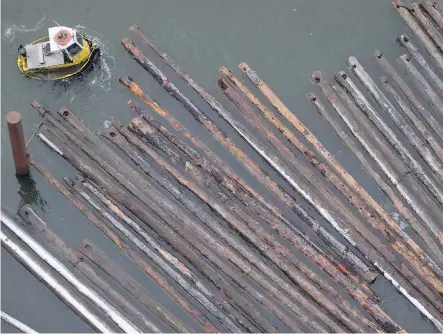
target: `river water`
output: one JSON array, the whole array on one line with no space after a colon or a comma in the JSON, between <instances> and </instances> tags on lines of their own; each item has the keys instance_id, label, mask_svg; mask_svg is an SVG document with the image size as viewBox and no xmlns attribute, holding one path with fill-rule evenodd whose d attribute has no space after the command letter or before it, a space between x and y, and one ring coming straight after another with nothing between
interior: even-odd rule
<instances>
[{"instance_id":1,"label":"river water","mask_svg":"<svg viewBox=\"0 0 443 334\"><path fill-rule=\"evenodd\" d=\"M379 201L386 203L385 198L306 99L306 94L314 89L308 78L313 69L322 69L330 77L338 70L346 69L346 58L354 54L371 73L380 73L370 56L372 50L377 47L392 60L402 52L395 42L396 36L408 30L393 9L390 0L310 0L291 0L269 1L261 0L189 1L165 0L150 1L80 0L2 0L1 5L1 37L2 117L11 109L21 111L25 136L29 138L41 120L36 111L30 108L29 101L34 99L54 111L66 103L93 131L100 132L113 120L128 122L133 115L125 105L128 99L135 98L117 81L120 76L128 73L175 116L208 141L215 150L220 150L203 131L126 52L120 44L121 38L130 35L128 28L131 24L139 24L156 42L165 51L201 85L216 97L221 96L216 84L219 66L224 65L234 70L240 62L246 60L340 161ZM14 216L21 205L31 204L61 237L74 247L83 239L90 239L135 277L148 286L155 286L130 263L62 197L34 171L30 178L20 179L15 177L6 124L2 118L1 127L1 181L2 208ZM104 52L98 68L77 80L56 84L26 79L16 68L16 51L18 46L47 35L47 28L55 25L54 21L62 25L76 27L87 34L96 37ZM7 253L2 251L2 309L39 331L63 332L90 331L87 326ZM378 279L374 285L375 291L387 300L383 307L408 331L434 331L433 327L383 279ZM59 178L74 175L72 168L34 138L28 149ZM201 102L200 104L211 117L250 152L237 136ZM166 305L174 307L173 303L162 291L152 290ZM192 320L186 319L195 330L202 330ZM233 158L220 151L227 160L235 166ZM240 168L239 173L247 179L253 180ZM190 91L177 80L184 91ZM162 69L168 69L158 61ZM4 330L13 330L5 326Z\"/></svg>"}]
</instances>

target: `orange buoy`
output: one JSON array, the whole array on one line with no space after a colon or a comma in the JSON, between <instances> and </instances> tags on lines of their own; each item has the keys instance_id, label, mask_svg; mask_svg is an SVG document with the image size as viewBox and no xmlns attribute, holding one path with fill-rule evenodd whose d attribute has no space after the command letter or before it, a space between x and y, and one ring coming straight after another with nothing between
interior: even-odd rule
<instances>
[{"instance_id":1,"label":"orange buoy","mask_svg":"<svg viewBox=\"0 0 443 334\"><path fill-rule=\"evenodd\" d=\"M72 40L72 36L69 30L65 29L61 29L55 34L54 39L57 44L62 46L66 45Z\"/></svg>"}]
</instances>

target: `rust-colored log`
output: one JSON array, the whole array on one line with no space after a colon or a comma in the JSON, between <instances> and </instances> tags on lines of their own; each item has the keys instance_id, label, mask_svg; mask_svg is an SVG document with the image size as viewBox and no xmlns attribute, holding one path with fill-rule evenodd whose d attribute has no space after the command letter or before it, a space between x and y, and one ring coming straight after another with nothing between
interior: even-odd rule
<instances>
[{"instance_id":1,"label":"rust-colored log","mask_svg":"<svg viewBox=\"0 0 443 334\"><path fill-rule=\"evenodd\" d=\"M118 307L124 312L131 317L132 321L143 330L157 333L161 331L138 310L121 295L117 292L101 277L96 272L96 271L75 252L59 237L52 231L49 227L33 210L30 206L25 206L20 209L20 215L26 223L28 229L32 234L41 238L52 251L60 256L65 260L73 265L74 269L73 271L90 282L98 288L106 298L110 302Z\"/></svg>"},{"instance_id":2,"label":"rust-colored log","mask_svg":"<svg viewBox=\"0 0 443 334\"><path fill-rule=\"evenodd\" d=\"M29 160L29 156L27 152L20 113L16 111L11 111L6 114L6 118L10 140L11 147L12 151L16 174L22 176L29 174L30 165Z\"/></svg>"}]
</instances>

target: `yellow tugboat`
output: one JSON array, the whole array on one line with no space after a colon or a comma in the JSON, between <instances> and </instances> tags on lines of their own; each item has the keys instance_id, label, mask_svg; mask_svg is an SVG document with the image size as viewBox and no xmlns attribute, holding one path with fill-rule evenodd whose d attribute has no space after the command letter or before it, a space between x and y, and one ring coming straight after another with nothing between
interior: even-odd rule
<instances>
[{"instance_id":1,"label":"yellow tugboat","mask_svg":"<svg viewBox=\"0 0 443 334\"><path fill-rule=\"evenodd\" d=\"M59 80L74 76L84 71L93 62L100 56L98 45L83 36L74 29L61 26L48 28L48 37L45 37L24 46L20 45L18 49L19 54L17 63L20 71L29 77L42 80Z\"/></svg>"}]
</instances>

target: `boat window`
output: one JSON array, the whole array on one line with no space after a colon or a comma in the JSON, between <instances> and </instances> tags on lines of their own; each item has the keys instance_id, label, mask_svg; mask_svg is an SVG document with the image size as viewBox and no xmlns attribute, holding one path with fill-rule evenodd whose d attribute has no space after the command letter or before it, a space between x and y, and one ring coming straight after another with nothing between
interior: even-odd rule
<instances>
[{"instance_id":1,"label":"boat window","mask_svg":"<svg viewBox=\"0 0 443 334\"><path fill-rule=\"evenodd\" d=\"M77 43L74 43L74 44L67 48L68 53L72 56L70 57L75 57L82 49Z\"/></svg>"},{"instance_id":2,"label":"boat window","mask_svg":"<svg viewBox=\"0 0 443 334\"><path fill-rule=\"evenodd\" d=\"M79 33L76 33L76 39L79 45L83 46L84 43L83 38Z\"/></svg>"}]
</instances>

